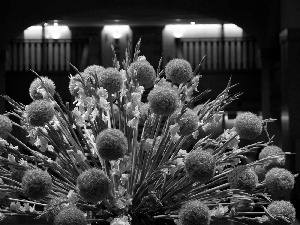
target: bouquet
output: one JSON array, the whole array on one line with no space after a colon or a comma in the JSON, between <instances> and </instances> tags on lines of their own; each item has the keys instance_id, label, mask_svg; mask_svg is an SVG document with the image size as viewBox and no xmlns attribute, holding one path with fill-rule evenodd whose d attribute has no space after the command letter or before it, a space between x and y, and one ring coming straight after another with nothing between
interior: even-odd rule
<instances>
[{"instance_id":1,"label":"bouquet","mask_svg":"<svg viewBox=\"0 0 300 225\"><path fill-rule=\"evenodd\" d=\"M7 96L3 96L14 109L0 116L0 217L4 222L6 217L31 215L38 219L45 219L49 224L64 225L108 224L113 225L154 224L207 225L234 221L245 224L250 222L278 224L292 224L295 220L295 209L288 199L294 185L294 175L284 168L286 152L272 143L273 137L267 133L267 124L274 119L261 120L255 113L245 112L236 117L233 128L225 130L221 135L215 137L211 131L221 120L226 106L238 98L240 94L231 94L232 85L231 81L215 99L203 100L209 90L200 91L197 87L200 80L201 63L194 71L185 59L172 59L161 71L161 60L158 70L154 69L144 56L139 56L141 43L139 40L132 55L130 44L121 67L114 53L113 67L107 68L96 65L89 66L82 73L74 67L76 75L70 77L69 90L75 100L72 109L62 101L51 79L37 74L37 78L30 85L29 92L33 101L28 105L16 102ZM267 141L254 143L246 146L239 146L240 139L255 140L262 132L266 133ZM11 134L14 126L26 131L29 142L27 142ZM247 153L260 151L258 160L250 162L247 158ZM146 101L142 101L144 89L151 89ZM18 119L20 123L13 122L12 117Z\"/></svg>"}]
</instances>

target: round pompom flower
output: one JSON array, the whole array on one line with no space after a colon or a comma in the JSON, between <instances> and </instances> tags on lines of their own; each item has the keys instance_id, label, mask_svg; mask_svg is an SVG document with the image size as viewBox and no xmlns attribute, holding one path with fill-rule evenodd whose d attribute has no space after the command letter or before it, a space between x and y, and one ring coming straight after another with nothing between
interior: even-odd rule
<instances>
[{"instance_id":1,"label":"round pompom flower","mask_svg":"<svg viewBox=\"0 0 300 225\"><path fill-rule=\"evenodd\" d=\"M43 88L44 88L48 91L51 96L53 96L55 92L55 85L53 81L47 77L41 77L41 78L43 82L43 86L40 78L36 78L31 84L29 90L30 97L34 100L43 99L43 95L39 92L38 93L38 89Z\"/></svg>"},{"instance_id":2,"label":"round pompom flower","mask_svg":"<svg viewBox=\"0 0 300 225\"><path fill-rule=\"evenodd\" d=\"M87 225L86 219L84 213L85 212L83 212L74 206L70 206L61 210L55 218L54 223L54 225Z\"/></svg>"},{"instance_id":3,"label":"round pompom flower","mask_svg":"<svg viewBox=\"0 0 300 225\"><path fill-rule=\"evenodd\" d=\"M279 158L278 159L270 160L270 162L267 162L266 168L269 169L273 168L274 167L283 167L285 164L285 157L284 153L280 147L274 145L270 145L263 148L259 155L259 159L262 159L273 156L279 156Z\"/></svg>"},{"instance_id":4,"label":"round pompom flower","mask_svg":"<svg viewBox=\"0 0 300 225\"><path fill-rule=\"evenodd\" d=\"M197 130L198 126L199 119L198 118L197 114L192 111L191 109L187 109L185 113L181 116L179 121L178 123L180 126L180 131L177 133L180 135L189 135L193 133L193 132Z\"/></svg>"},{"instance_id":5,"label":"round pompom flower","mask_svg":"<svg viewBox=\"0 0 300 225\"><path fill-rule=\"evenodd\" d=\"M258 181L258 178L253 168L249 167L245 165L241 165L234 168L232 172L228 174L228 180L231 188L234 189L239 189L247 191L251 191L254 190L257 185Z\"/></svg>"},{"instance_id":6,"label":"round pompom flower","mask_svg":"<svg viewBox=\"0 0 300 225\"><path fill-rule=\"evenodd\" d=\"M192 77L193 74L192 69L192 68L189 62L183 59L173 59L168 62L165 68L165 70L166 78L172 81L173 83L178 84L185 83L189 81Z\"/></svg>"},{"instance_id":7,"label":"round pompom flower","mask_svg":"<svg viewBox=\"0 0 300 225\"><path fill-rule=\"evenodd\" d=\"M285 221L281 219L274 221L276 220L272 220L272 224L277 225L290 225L294 223L296 219L296 212L294 207L290 202L281 200L282 201L275 201L270 204L267 208L267 209L272 216L277 217L281 217L288 221Z\"/></svg>"},{"instance_id":8,"label":"round pompom flower","mask_svg":"<svg viewBox=\"0 0 300 225\"><path fill-rule=\"evenodd\" d=\"M55 114L54 109L50 102L49 102L45 100L37 100L35 101L34 101L26 107L26 113L25 111L29 124L32 126L43 126L49 122L51 121Z\"/></svg>"},{"instance_id":9,"label":"round pompom flower","mask_svg":"<svg viewBox=\"0 0 300 225\"><path fill-rule=\"evenodd\" d=\"M91 76L95 76L93 75L99 76L105 69L104 67L97 65L90 65L92 66L88 66L83 72L89 74Z\"/></svg>"},{"instance_id":10,"label":"round pompom flower","mask_svg":"<svg viewBox=\"0 0 300 225\"><path fill-rule=\"evenodd\" d=\"M4 139L6 139L7 135L12 131L12 125L11 121L7 116L1 115L0 116L0 137Z\"/></svg>"},{"instance_id":11,"label":"round pompom flower","mask_svg":"<svg viewBox=\"0 0 300 225\"><path fill-rule=\"evenodd\" d=\"M185 170L187 174L191 181L204 183L210 180L213 176L215 172L215 168L216 166L215 158L211 153L207 151L204 151L200 148L197 149L187 154L185 161Z\"/></svg>"},{"instance_id":12,"label":"round pompom flower","mask_svg":"<svg viewBox=\"0 0 300 225\"><path fill-rule=\"evenodd\" d=\"M87 202L91 202L95 204L100 201L101 201L106 198L109 193L110 187L110 181L103 171L99 169L95 168L93 168L87 170L80 174L78 178L77 179L77 187L79 191L80 196L82 196Z\"/></svg>"},{"instance_id":13,"label":"round pompom flower","mask_svg":"<svg viewBox=\"0 0 300 225\"><path fill-rule=\"evenodd\" d=\"M254 114L250 112L246 112L237 116L234 123L234 127L237 133L240 137L241 138L245 139L250 140L254 139L260 135L262 131L262 121L259 117Z\"/></svg>"},{"instance_id":14,"label":"round pompom flower","mask_svg":"<svg viewBox=\"0 0 300 225\"><path fill-rule=\"evenodd\" d=\"M117 129L111 128L109 128L104 130L99 133L96 139L96 146L99 153L102 158L108 160L116 160L123 157L125 153L126 153L128 149L128 145L127 140L124 134L124 133Z\"/></svg>"},{"instance_id":15,"label":"round pompom flower","mask_svg":"<svg viewBox=\"0 0 300 225\"><path fill-rule=\"evenodd\" d=\"M179 104L179 100L177 90L168 85L163 85L161 86L157 86L152 90L150 92L148 96L149 106L150 104L150 109L155 113L159 115L168 116L174 113L177 108L178 108Z\"/></svg>"},{"instance_id":16,"label":"round pompom flower","mask_svg":"<svg viewBox=\"0 0 300 225\"><path fill-rule=\"evenodd\" d=\"M138 80L139 85L144 86L145 89L147 89L153 86L155 81L156 75L156 73L153 67L148 61L144 60L139 60L131 64L128 70L128 71L131 76L137 75L136 76L137 82Z\"/></svg>"},{"instance_id":17,"label":"round pompom flower","mask_svg":"<svg viewBox=\"0 0 300 225\"><path fill-rule=\"evenodd\" d=\"M117 69L113 68L107 68L101 73L100 74L98 78L100 87L102 87L107 90L108 93L113 94L120 91L122 87L123 83L123 79L121 74Z\"/></svg>"},{"instance_id":18,"label":"round pompom flower","mask_svg":"<svg viewBox=\"0 0 300 225\"><path fill-rule=\"evenodd\" d=\"M55 218L58 214L66 205L66 203L62 203L67 200L61 198L55 197L49 201L45 207L44 211L46 211L45 216L47 220L48 221L53 222Z\"/></svg>"},{"instance_id":19,"label":"round pompom flower","mask_svg":"<svg viewBox=\"0 0 300 225\"><path fill-rule=\"evenodd\" d=\"M272 169L268 171L265 177L265 180L266 188L268 192L274 200L283 200L287 199L291 192L294 187L295 179L293 174L289 171L283 168L272 168Z\"/></svg>"},{"instance_id":20,"label":"round pompom flower","mask_svg":"<svg viewBox=\"0 0 300 225\"><path fill-rule=\"evenodd\" d=\"M186 203L183 205L179 212L179 224L182 225L208 225L210 224L211 216L209 210L209 209L205 204L198 200L194 200Z\"/></svg>"},{"instance_id":21,"label":"round pompom flower","mask_svg":"<svg viewBox=\"0 0 300 225\"><path fill-rule=\"evenodd\" d=\"M22 188L25 195L27 197L34 200L40 200L44 198L49 194L50 194L52 187L52 179L48 172L44 171L40 169L34 169L32 170L27 170L24 175L22 179Z\"/></svg>"}]
</instances>

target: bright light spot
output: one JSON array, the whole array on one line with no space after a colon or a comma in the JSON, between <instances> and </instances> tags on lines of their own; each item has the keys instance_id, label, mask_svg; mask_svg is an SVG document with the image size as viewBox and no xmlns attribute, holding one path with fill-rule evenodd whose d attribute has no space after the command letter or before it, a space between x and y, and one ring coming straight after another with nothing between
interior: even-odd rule
<instances>
[{"instance_id":1,"label":"bright light spot","mask_svg":"<svg viewBox=\"0 0 300 225\"><path fill-rule=\"evenodd\" d=\"M181 38L182 37L182 33L180 32L174 32L174 37L177 38Z\"/></svg>"},{"instance_id":2,"label":"bright light spot","mask_svg":"<svg viewBox=\"0 0 300 225\"><path fill-rule=\"evenodd\" d=\"M56 22L55 21L54 26L58 26L58 23Z\"/></svg>"},{"instance_id":3,"label":"bright light spot","mask_svg":"<svg viewBox=\"0 0 300 225\"><path fill-rule=\"evenodd\" d=\"M224 24L224 31L225 37L242 37L243 35L243 29L238 26L234 24Z\"/></svg>"},{"instance_id":4,"label":"bright light spot","mask_svg":"<svg viewBox=\"0 0 300 225\"><path fill-rule=\"evenodd\" d=\"M192 26L188 24L171 24L165 26L165 30L176 38L187 37L219 37L221 33L221 24L196 24Z\"/></svg>"},{"instance_id":5,"label":"bright light spot","mask_svg":"<svg viewBox=\"0 0 300 225\"><path fill-rule=\"evenodd\" d=\"M197 24L194 22L189 23L192 25L193 25Z\"/></svg>"},{"instance_id":6,"label":"bright light spot","mask_svg":"<svg viewBox=\"0 0 300 225\"><path fill-rule=\"evenodd\" d=\"M55 25L51 26L47 26L46 29L46 38L58 39L65 35L69 33L70 31L68 26L61 26L53 24Z\"/></svg>"},{"instance_id":7,"label":"bright light spot","mask_svg":"<svg viewBox=\"0 0 300 225\"><path fill-rule=\"evenodd\" d=\"M49 23L44 23L44 26L47 26L48 24Z\"/></svg>"},{"instance_id":8,"label":"bright light spot","mask_svg":"<svg viewBox=\"0 0 300 225\"><path fill-rule=\"evenodd\" d=\"M130 29L129 25L108 25L104 26L103 30L108 33L115 39L119 39L123 36L130 31Z\"/></svg>"}]
</instances>

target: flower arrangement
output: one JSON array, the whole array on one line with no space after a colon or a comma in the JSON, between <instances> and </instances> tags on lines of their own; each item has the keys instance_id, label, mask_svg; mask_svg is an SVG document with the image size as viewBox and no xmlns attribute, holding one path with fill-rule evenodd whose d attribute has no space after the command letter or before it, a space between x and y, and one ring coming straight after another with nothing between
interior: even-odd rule
<instances>
[{"instance_id":1,"label":"flower arrangement","mask_svg":"<svg viewBox=\"0 0 300 225\"><path fill-rule=\"evenodd\" d=\"M230 90L235 86L230 83L214 100L208 100L200 105L196 105L209 91L198 93L199 71L202 63L193 71L189 63L182 59L172 59L163 70L155 71L144 56L139 56L140 40L133 55L127 50L122 70L116 57L113 58L113 67L109 68L93 65L80 72L74 67L77 74L70 77L69 89L75 100L72 111L62 101L55 89L55 85L51 79L37 75L29 89L33 102L27 106L16 102L7 96L3 96L13 107L12 111L0 116L0 200L0 212L1 218L17 215L33 215L37 218L44 218L55 225L64 225L109 224L113 225L152 224L207 225L226 220L240 222L255 221L259 223L268 222L275 224L292 224L295 220L295 209L287 199L294 185L294 175L283 168L287 152L272 144L272 140L267 131L267 125L272 119L262 120L255 114L248 112L238 115L232 129L225 130L223 134L214 138L210 130L219 123L226 106L238 98L239 94L231 95ZM11 134L13 127L19 127L27 132L30 142L26 144ZM265 142L257 142L243 147L239 146L240 139L253 140L265 131L269 140ZM262 148L258 161L243 163L247 153L256 151ZM151 88L147 103L142 102L141 98L145 88ZM20 125L8 118L15 117L20 120ZM22 153L19 148L26 150L28 154ZM14 141L17 145L10 144L7 140Z\"/></svg>"}]
</instances>

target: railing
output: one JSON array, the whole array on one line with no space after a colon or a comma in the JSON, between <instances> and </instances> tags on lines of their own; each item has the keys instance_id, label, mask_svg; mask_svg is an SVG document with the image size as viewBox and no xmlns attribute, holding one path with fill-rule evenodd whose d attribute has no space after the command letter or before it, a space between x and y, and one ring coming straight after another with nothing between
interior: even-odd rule
<instances>
[{"instance_id":1,"label":"railing","mask_svg":"<svg viewBox=\"0 0 300 225\"><path fill-rule=\"evenodd\" d=\"M27 71L30 69L37 71L68 71L70 68L69 62L75 65L82 65L86 51L88 51L88 39L69 39L51 40L47 39L43 40L37 39L26 40L20 39L15 39L17 40L12 40L6 51L6 71Z\"/></svg>"},{"instance_id":2,"label":"railing","mask_svg":"<svg viewBox=\"0 0 300 225\"><path fill-rule=\"evenodd\" d=\"M251 38L183 38L175 38L176 46L176 58L183 58L189 61L194 69L198 64L199 64L203 56L207 55L201 67L204 70L241 70L258 69L260 68L259 51L257 51L257 43L255 39Z\"/></svg>"}]
</instances>

